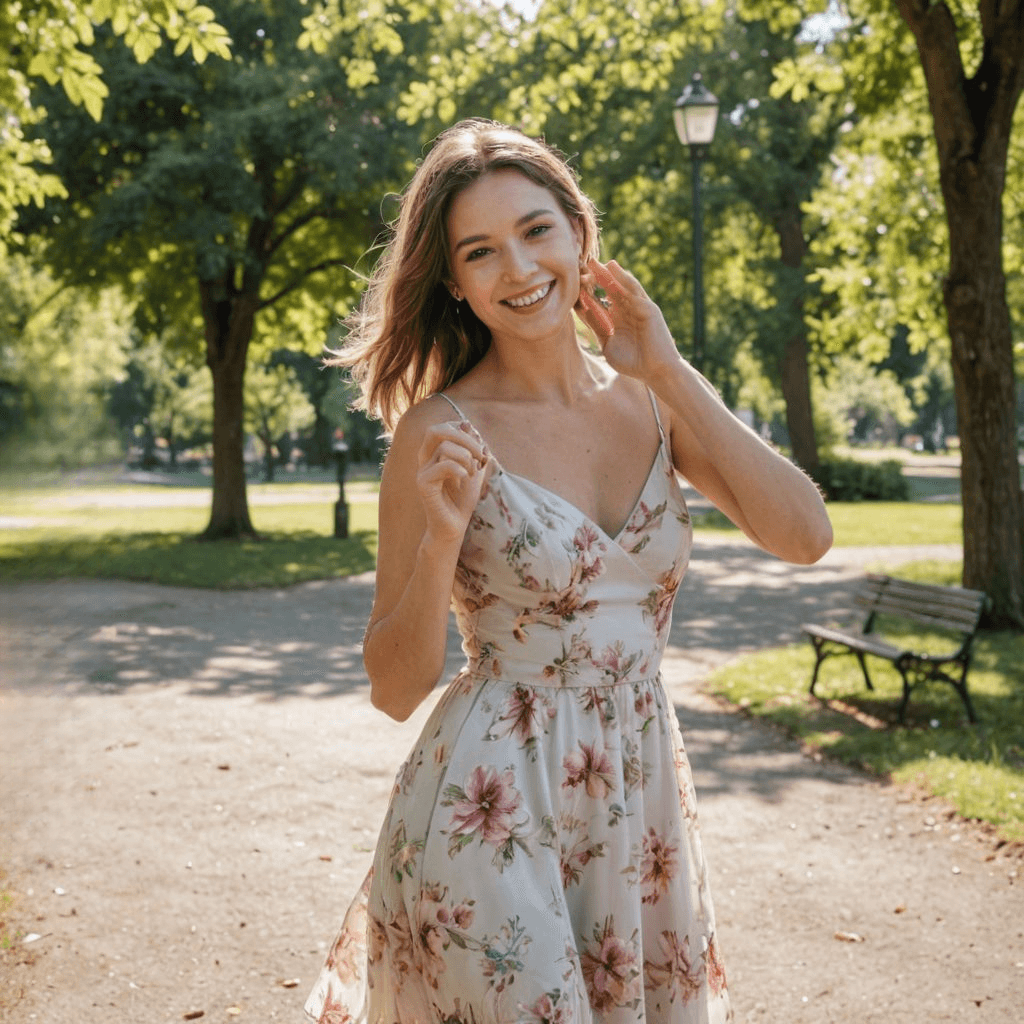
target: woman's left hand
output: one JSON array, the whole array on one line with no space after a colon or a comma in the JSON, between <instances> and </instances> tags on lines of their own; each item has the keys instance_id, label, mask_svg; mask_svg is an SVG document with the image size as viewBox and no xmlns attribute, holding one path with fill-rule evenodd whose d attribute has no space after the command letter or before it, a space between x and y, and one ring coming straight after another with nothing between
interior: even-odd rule
<instances>
[{"instance_id":1,"label":"woman's left hand","mask_svg":"<svg viewBox=\"0 0 1024 1024\"><path fill-rule=\"evenodd\" d=\"M647 294L636 278L613 260L605 265L593 259L581 279L581 294L576 310L581 319L594 331L604 356L616 372L650 382L661 368L680 358L660 308ZM607 293L604 302L595 298L593 290L596 285Z\"/></svg>"}]
</instances>

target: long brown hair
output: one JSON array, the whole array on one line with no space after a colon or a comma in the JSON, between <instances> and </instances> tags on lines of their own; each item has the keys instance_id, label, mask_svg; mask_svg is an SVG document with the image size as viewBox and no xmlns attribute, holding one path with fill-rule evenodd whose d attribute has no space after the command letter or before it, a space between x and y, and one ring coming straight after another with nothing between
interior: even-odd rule
<instances>
[{"instance_id":1,"label":"long brown hair","mask_svg":"<svg viewBox=\"0 0 1024 1024\"><path fill-rule=\"evenodd\" d=\"M580 227L584 261L598 257L598 227L595 207L579 186L562 153L548 144L498 122L474 118L457 123L439 136L403 194L390 239L372 274L359 309L346 320L350 331L342 347L326 363L348 367L361 393L354 406L381 420L389 434L407 407L458 380L480 360L490 344L490 332L465 303L456 303L446 284L452 279L446 223L453 199L468 185L492 171L513 168L552 193L571 222Z\"/></svg>"}]
</instances>

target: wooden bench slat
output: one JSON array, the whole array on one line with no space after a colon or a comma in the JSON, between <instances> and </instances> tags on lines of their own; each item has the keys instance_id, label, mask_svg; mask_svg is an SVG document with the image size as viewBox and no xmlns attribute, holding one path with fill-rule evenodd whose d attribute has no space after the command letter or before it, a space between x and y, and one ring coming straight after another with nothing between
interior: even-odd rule
<instances>
[{"instance_id":1,"label":"wooden bench slat","mask_svg":"<svg viewBox=\"0 0 1024 1024\"><path fill-rule=\"evenodd\" d=\"M807 624L800 627L804 632L822 639L846 645L881 657L896 659L904 652L902 648L893 645L871 634L847 632L841 630Z\"/></svg>"}]
</instances>

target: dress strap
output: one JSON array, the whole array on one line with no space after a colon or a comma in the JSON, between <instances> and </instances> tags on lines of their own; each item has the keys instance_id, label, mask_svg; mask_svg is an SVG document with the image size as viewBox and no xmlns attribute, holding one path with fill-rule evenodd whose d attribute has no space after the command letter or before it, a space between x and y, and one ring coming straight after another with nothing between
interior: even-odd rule
<instances>
[{"instance_id":1,"label":"dress strap","mask_svg":"<svg viewBox=\"0 0 1024 1024\"><path fill-rule=\"evenodd\" d=\"M651 402L656 423L662 443L666 444L666 439L659 412L656 397L651 389L647 388L648 395Z\"/></svg>"},{"instance_id":2,"label":"dress strap","mask_svg":"<svg viewBox=\"0 0 1024 1024\"><path fill-rule=\"evenodd\" d=\"M456 403L452 400L443 392L437 392L436 394L445 400L460 417L464 421L469 422L468 419Z\"/></svg>"}]
</instances>

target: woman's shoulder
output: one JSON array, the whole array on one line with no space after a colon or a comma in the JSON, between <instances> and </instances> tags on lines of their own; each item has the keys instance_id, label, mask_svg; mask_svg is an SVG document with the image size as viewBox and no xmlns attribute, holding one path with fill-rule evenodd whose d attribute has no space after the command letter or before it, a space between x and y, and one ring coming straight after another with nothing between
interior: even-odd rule
<instances>
[{"instance_id":1,"label":"woman's shoulder","mask_svg":"<svg viewBox=\"0 0 1024 1024\"><path fill-rule=\"evenodd\" d=\"M442 423L460 418L460 413L440 392L422 399L411 406L402 414L395 428L391 444L392 449L396 444L401 447L410 443L419 444L429 429Z\"/></svg>"}]
</instances>

